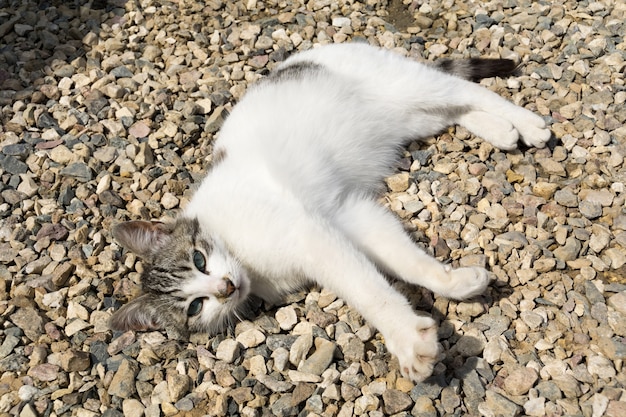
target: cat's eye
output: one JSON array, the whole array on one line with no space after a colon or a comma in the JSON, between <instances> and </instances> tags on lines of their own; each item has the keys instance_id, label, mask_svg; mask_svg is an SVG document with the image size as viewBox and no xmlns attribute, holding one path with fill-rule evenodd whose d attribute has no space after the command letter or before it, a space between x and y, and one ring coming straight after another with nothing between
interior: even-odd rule
<instances>
[{"instance_id":1,"label":"cat's eye","mask_svg":"<svg viewBox=\"0 0 626 417\"><path fill-rule=\"evenodd\" d=\"M205 272L206 266L206 259L203 253L199 251L195 250L192 257L194 265L199 271L204 272Z\"/></svg>"},{"instance_id":2,"label":"cat's eye","mask_svg":"<svg viewBox=\"0 0 626 417\"><path fill-rule=\"evenodd\" d=\"M204 298L195 298L190 304L187 311L187 315L188 317L192 317L197 315L201 312L204 300Z\"/></svg>"}]
</instances>

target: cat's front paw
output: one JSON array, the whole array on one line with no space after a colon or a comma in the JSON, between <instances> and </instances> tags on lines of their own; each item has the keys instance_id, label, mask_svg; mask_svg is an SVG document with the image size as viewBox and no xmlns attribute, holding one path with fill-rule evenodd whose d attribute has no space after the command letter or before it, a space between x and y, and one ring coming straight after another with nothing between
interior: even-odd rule
<instances>
[{"instance_id":1,"label":"cat's front paw","mask_svg":"<svg viewBox=\"0 0 626 417\"><path fill-rule=\"evenodd\" d=\"M398 358L400 370L403 376L416 382L420 382L431 375L439 352L436 322L432 319L427 317L415 317L410 328L405 328L386 340L388 350Z\"/></svg>"},{"instance_id":2,"label":"cat's front paw","mask_svg":"<svg viewBox=\"0 0 626 417\"><path fill-rule=\"evenodd\" d=\"M448 298L459 300L467 299L483 293L486 289L490 281L489 274L484 268L478 267L464 267L451 270L448 273L448 287L440 294Z\"/></svg>"}]
</instances>

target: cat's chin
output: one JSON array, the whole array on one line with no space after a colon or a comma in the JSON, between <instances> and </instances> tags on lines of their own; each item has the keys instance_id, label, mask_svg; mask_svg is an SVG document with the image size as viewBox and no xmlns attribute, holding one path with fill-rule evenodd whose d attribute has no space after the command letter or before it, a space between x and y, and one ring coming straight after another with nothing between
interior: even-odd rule
<instances>
[{"instance_id":1,"label":"cat's chin","mask_svg":"<svg viewBox=\"0 0 626 417\"><path fill-rule=\"evenodd\" d=\"M231 294L228 301L233 303L238 304L246 300L250 293L250 281L247 275L244 270L239 271L237 283L235 291Z\"/></svg>"}]
</instances>

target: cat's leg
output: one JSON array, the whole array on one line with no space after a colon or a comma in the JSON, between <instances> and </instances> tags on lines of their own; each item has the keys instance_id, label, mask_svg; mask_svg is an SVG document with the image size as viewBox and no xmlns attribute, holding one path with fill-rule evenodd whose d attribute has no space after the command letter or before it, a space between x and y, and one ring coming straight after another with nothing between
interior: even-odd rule
<instances>
[{"instance_id":1,"label":"cat's leg","mask_svg":"<svg viewBox=\"0 0 626 417\"><path fill-rule=\"evenodd\" d=\"M304 61L316 62L344 76L346 80L356 80L365 100L371 100L380 115L398 115L394 123L399 126L398 135L384 135L388 140L425 137L457 122L501 149L513 149L518 138L530 146L543 147L551 136L543 118L524 108L517 106L499 95L478 84L456 77L389 51L360 44L344 44L319 48L295 55L284 63ZM463 111L450 111L450 109L463 109ZM406 109L408 113L399 110Z\"/></svg>"},{"instance_id":2,"label":"cat's leg","mask_svg":"<svg viewBox=\"0 0 626 417\"><path fill-rule=\"evenodd\" d=\"M464 127L476 135L488 141L498 148L508 150L515 149L519 138L528 146L543 147L551 136L551 132L546 128L546 124L542 117L524 108L517 106L487 89L480 86L463 80L459 80L464 86L465 101L471 102L470 111L460 114L454 122Z\"/></svg>"},{"instance_id":3,"label":"cat's leg","mask_svg":"<svg viewBox=\"0 0 626 417\"><path fill-rule=\"evenodd\" d=\"M384 336L388 351L397 356L402 374L415 381L420 381L431 375L439 350L436 322L431 318L416 315L407 299L391 286L377 268L341 231L320 222L309 222L306 226L302 221L296 226L298 238L288 250L292 253L279 253L282 258L293 256L298 262L297 267L321 286L332 291L354 308Z\"/></svg>"},{"instance_id":4,"label":"cat's leg","mask_svg":"<svg viewBox=\"0 0 626 417\"><path fill-rule=\"evenodd\" d=\"M269 293L259 290L259 286L271 288L270 297L276 292L284 293L300 287L305 281L311 281L333 292L357 311L384 336L389 351L398 357L403 374L417 381L430 376L439 351L436 325L432 318L417 316L408 300L392 287L372 261L347 238L345 234L316 210L312 210L287 194L272 199L267 197L265 192L259 192L258 184L248 192L242 193L240 198L231 198L228 205L213 207L211 214L216 219L234 219L229 222L212 221L206 225L227 244L233 254L249 272L253 294L263 296ZM252 209L256 212L254 216L248 215Z\"/></svg>"},{"instance_id":5,"label":"cat's leg","mask_svg":"<svg viewBox=\"0 0 626 417\"><path fill-rule=\"evenodd\" d=\"M407 282L422 286L448 298L457 299L466 299L484 292L489 282L488 271L478 267L470 267L453 269L449 266L441 263L426 253L412 241L399 222L391 212L367 198L352 197L344 204L335 217L337 224L352 241L359 248L378 265L387 272Z\"/></svg>"},{"instance_id":6,"label":"cat's leg","mask_svg":"<svg viewBox=\"0 0 626 417\"><path fill-rule=\"evenodd\" d=\"M468 111L460 116L457 120L458 124L466 128L475 135L480 137L500 149L507 150L512 150L516 148L520 137L520 133L509 120L483 111Z\"/></svg>"}]
</instances>

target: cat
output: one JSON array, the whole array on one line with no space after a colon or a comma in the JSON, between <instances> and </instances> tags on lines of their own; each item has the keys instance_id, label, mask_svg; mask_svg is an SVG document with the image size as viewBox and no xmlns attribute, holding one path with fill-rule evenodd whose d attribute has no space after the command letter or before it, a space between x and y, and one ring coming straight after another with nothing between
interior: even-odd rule
<instances>
[{"instance_id":1,"label":"cat","mask_svg":"<svg viewBox=\"0 0 626 417\"><path fill-rule=\"evenodd\" d=\"M212 165L190 202L174 222L129 221L115 226L112 234L122 246L143 258L142 294L115 312L110 321L111 328L121 330L172 329L183 335L189 332L214 332L237 311L251 293L271 303L279 301L283 295L313 283L333 291L383 334L387 349L397 357L403 375L417 382L429 376L439 353L435 320L416 314L407 300L388 283L388 275L461 301L484 292L490 280L486 270L478 267L452 268L429 256L412 241L393 214L375 202L384 178L391 174L404 146L412 140L431 136L456 123L502 150L514 150L520 139L528 146L543 147L551 135L541 117L468 80L511 72L515 65L506 60L443 61L439 68L413 61L396 53L363 44L341 44L319 47L291 56L267 77L251 87L226 120L215 144Z\"/></svg>"}]
</instances>

